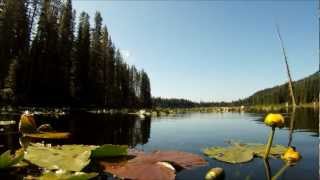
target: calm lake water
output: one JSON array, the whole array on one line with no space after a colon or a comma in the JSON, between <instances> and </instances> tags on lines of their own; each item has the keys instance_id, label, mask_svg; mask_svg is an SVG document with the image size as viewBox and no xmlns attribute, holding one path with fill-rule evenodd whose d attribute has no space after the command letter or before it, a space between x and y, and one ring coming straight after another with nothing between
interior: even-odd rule
<instances>
[{"instance_id":1,"label":"calm lake water","mask_svg":"<svg viewBox=\"0 0 320 180\"><path fill-rule=\"evenodd\" d=\"M126 115L101 115L84 112L71 112L70 114L57 118L52 117L36 116L36 121L38 125L45 123L50 123L54 129L61 131L68 131L72 133L72 138L60 143L77 144L126 144L130 146L144 151L163 150L178 150L190 152L201 155L209 162L208 165L190 170L184 170L178 173L176 179L179 180L201 180L209 169L213 167L223 167L226 175L225 179L266 179L264 164L262 159L256 158L249 163L232 165L208 158L202 155L202 149L212 146L228 146L224 141L233 140L238 140L242 142L261 143L265 143L269 134L270 128L263 124L264 113L190 113L164 117L156 117L140 119L138 117ZM318 179L319 169L319 111L312 109L298 109L295 114L294 123L295 128L292 137L292 144L301 153L302 158L297 165L288 168L279 179L286 180L302 179L309 180ZM16 125L0 126L0 152L10 149L15 149L19 148L19 136ZM289 140L289 130L291 113L285 113L286 118L286 127L280 130L276 129L274 144L278 144L287 145ZM269 164L273 175L283 166L283 162L280 160L269 159ZM23 175L7 172L0 172L0 179L21 179ZM19 114L12 115L1 115L0 121L7 120L19 120ZM105 175L100 179L108 179Z\"/></svg>"}]
</instances>

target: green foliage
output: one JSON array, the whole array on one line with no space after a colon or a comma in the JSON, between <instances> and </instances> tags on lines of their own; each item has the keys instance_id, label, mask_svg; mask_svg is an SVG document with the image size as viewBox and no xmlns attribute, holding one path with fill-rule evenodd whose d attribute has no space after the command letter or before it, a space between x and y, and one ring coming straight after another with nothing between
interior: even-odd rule
<instances>
[{"instance_id":1,"label":"green foliage","mask_svg":"<svg viewBox=\"0 0 320 180\"><path fill-rule=\"evenodd\" d=\"M289 92L288 87L288 83L282 85L256 92L256 93L249 97L245 99L234 102L235 104L248 105L262 105L279 104L283 104L289 102L290 102ZM319 90L320 76L319 72L317 72L307 77L297 81L293 82L293 89L295 96L297 105L298 104L304 104L308 103L317 102L319 97Z\"/></svg>"},{"instance_id":2,"label":"green foliage","mask_svg":"<svg viewBox=\"0 0 320 180\"><path fill-rule=\"evenodd\" d=\"M15 155L11 155L10 152L10 150L7 150L7 151L1 154L0 157L0 169L2 169L10 167L16 164L22 160L24 156L24 154L23 150L18 150Z\"/></svg>"},{"instance_id":3,"label":"green foliage","mask_svg":"<svg viewBox=\"0 0 320 180\"><path fill-rule=\"evenodd\" d=\"M45 172L38 178L41 180L85 180L93 178L97 176L99 174L97 173L93 173L77 172L73 173L69 172L58 173L50 172Z\"/></svg>"},{"instance_id":4,"label":"green foliage","mask_svg":"<svg viewBox=\"0 0 320 180\"><path fill-rule=\"evenodd\" d=\"M69 172L61 173L45 172L47 173L41 174L43 175L38 178L41 180L84 180L91 179L97 176L99 174L97 173L91 173L79 172L73 173Z\"/></svg>"},{"instance_id":5,"label":"green foliage","mask_svg":"<svg viewBox=\"0 0 320 180\"><path fill-rule=\"evenodd\" d=\"M113 157L127 155L127 146L109 145L97 146L79 145L75 145L49 146L45 146L42 144L32 144L28 146L26 154L25 159L34 164L40 167L45 168L52 170L61 169L67 171L81 171L85 166L89 164L90 160L90 157Z\"/></svg>"},{"instance_id":6,"label":"green foliage","mask_svg":"<svg viewBox=\"0 0 320 180\"><path fill-rule=\"evenodd\" d=\"M120 156L124 156L128 155L128 146L124 145L115 145L107 144L96 148L97 149L92 150L91 157L97 158L102 157L111 157Z\"/></svg>"},{"instance_id":7,"label":"green foliage","mask_svg":"<svg viewBox=\"0 0 320 180\"><path fill-rule=\"evenodd\" d=\"M91 151L97 147L95 146L73 145L66 145L54 147L50 147L39 144L32 144L28 146L26 152L25 159L30 162L40 167L45 168L52 170L61 169L68 171L81 171L85 166L89 164L90 160Z\"/></svg>"},{"instance_id":8,"label":"green foliage","mask_svg":"<svg viewBox=\"0 0 320 180\"><path fill-rule=\"evenodd\" d=\"M151 94L149 78L145 72L139 71L133 66L128 65L119 50L115 48L107 29L103 24L101 15L98 11L94 18L94 25L91 32L89 16L86 12L80 13L77 35L74 36L75 26L75 12L72 8L72 1L52 0L41 1L35 0L4 0L3 8L0 15L0 100L5 103L24 105L54 106L59 105L82 106L103 106L107 108L130 108L151 107ZM37 26L33 26L38 19Z\"/></svg>"}]
</instances>

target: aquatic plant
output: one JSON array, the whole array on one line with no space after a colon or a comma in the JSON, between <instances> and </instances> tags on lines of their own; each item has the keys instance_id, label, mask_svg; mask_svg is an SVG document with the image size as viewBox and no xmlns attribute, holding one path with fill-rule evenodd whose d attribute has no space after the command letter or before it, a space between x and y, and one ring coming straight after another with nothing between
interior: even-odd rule
<instances>
[{"instance_id":1,"label":"aquatic plant","mask_svg":"<svg viewBox=\"0 0 320 180\"><path fill-rule=\"evenodd\" d=\"M189 169L198 166L202 166L208 163L201 157L197 155L191 153L176 151L156 151L151 153L139 153L136 157L132 159L127 161L114 163L112 162L101 162L101 164L104 168L104 171L112 174L121 179L128 179L151 180L174 180L175 174L176 169Z\"/></svg>"},{"instance_id":2,"label":"aquatic plant","mask_svg":"<svg viewBox=\"0 0 320 180\"><path fill-rule=\"evenodd\" d=\"M10 150L8 150L6 151L0 155L0 169L4 169L12 166L16 164L22 160L24 156L24 154L23 150L17 150L14 155L11 155Z\"/></svg>"},{"instance_id":3,"label":"aquatic plant","mask_svg":"<svg viewBox=\"0 0 320 180\"><path fill-rule=\"evenodd\" d=\"M271 131L268 140L266 150L264 155L264 159L267 159L270 152L270 151L272 144L275 131L275 128L282 128L284 125L284 119L282 115L280 114L275 114L269 113L266 117L264 123L269 126L271 127Z\"/></svg>"},{"instance_id":4,"label":"aquatic plant","mask_svg":"<svg viewBox=\"0 0 320 180\"><path fill-rule=\"evenodd\" d=\"M21 132L25 138L26 137L37 139L64 139L69 138L71 134L68 132L55 132L52 128L50 124L44 124L40 125L37 129L37 126L35 120L34 115L29 112L30 111L26 111L21 115L19 123L19 132Z\"/></svg>"},{"instance_id":5,"label":"aquatic plant","mask_svg":"<svg viewBox=\"0 0 320 180\"><path fill-rule=\"evenodd\" d=\"M222 147L216 146L218 147L204 148L203 153L209 157L225 162L233 164L249 162L250 161L255 157L264 157L264 152L266 148L265 144L248 143L230 142L231 146L226 147ZM281 145L275 145L270 148L270 152L271 156L275 158L279 158L286 150L286 147L285 147Z\"/></svg>"},{"instance_id":6,"label":"aquatic plant","mask_svg":"<svg viewBox=\"0 0 320 180\"><path fill-rule=\"evenodd\" d=\"M205 176L205 180L213 180L224 179L225 173L224 175L224 170L222 168L216 167L218 168L211 168L207 173Z\"/></svg>"},{"instance_id":7,"label":"aquatic plant","mask_svg":"<svg viewBox=\"0 0 320 180\"><path fill-rule=\"evenodd\" d=\"M89 158L104 157L114 157L118 156L127 155L127 146L121 145L106 145L102 146L84 145L69 145L55 146L45 145L38 143L34 144L30 144L26 150L25 159L30 162L40 167L48 169L53 170L61 169L69 171L81 171L84 167L88 165L91 159Z\"/></svg>"},{"instance_id":8,"label":"aquatic plant","mask_svg":"<svg viewBox=\"0 0 320 180\"><path fill-rule=\"evenodd\" d=\"M286 162L290 164L294 164L301 159L301 156L299 152L294 149L296 148L292 147L288 147L287 151L281 156L281 160L282 159Z\"/></svg>"}]
</instances>

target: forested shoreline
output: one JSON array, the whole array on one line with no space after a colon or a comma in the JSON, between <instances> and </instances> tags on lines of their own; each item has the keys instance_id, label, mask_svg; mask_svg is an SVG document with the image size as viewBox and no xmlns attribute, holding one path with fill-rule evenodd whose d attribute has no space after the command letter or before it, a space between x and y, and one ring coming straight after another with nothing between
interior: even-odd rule
<instances>
[{"instance_id":1,"label":"forested shoreline","mask_svg":"<svg viewBox=\"0 0 320 180\"><path fill-rule=\"evenodd\" d=\"M76 12L72 7L72 0L0 0L0 104L7 105L38 106L68 106L79 107L96 106L110 108L151 108L151 94L150 81L146 72L126 63L120 51L112 40L106 25L104 25L100 12L96 12L93 25L90 24L90 16L85 12L80 12L78 18Z\"/></svg>"},{"instance_id":2,"label":"forested shoreline","mask_svg":"<svg viewBox=\"0 0 320 180\"><path fill-rule=\"evenodd\" d=\"M169 98L160 98L162 97L153 98L153 103L155 107L168 108L184 108L207 107L214 107L237 106L253 106L262 105L266 106L271 105L285 105L286 103L290 104L290 100L288 87L288 83L261 90L246 98L230 102L194 102L190 100L185 99ZM314 103L318 103L319 99L319 94L320 76L319 71L309 76L300 80L293 82L293 88L295 96L296 101L298 105L302 105Z\"/></svg>"}]
</instances>

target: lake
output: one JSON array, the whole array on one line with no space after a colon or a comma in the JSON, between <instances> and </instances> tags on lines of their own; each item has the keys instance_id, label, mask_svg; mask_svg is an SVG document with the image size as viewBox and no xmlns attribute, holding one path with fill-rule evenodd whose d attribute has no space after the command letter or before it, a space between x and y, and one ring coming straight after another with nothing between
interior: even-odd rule
<instances>
[{"instance_id":1,"label":"lake","mask_svg":"<svg viewBox=\"0 0 320 180\"><path fill-rule=\"evenodd\" d=\"M222 167L225 171L225 179L231 180L236 179L266 179L264 164L262 159L257 158L247 163L234 165L214 160L202 155L202 149L213 146L227 146L226 141L231 140L237 140L242 142L259 143L266 143L269 134L270 128L264 125L263 120L265 113L252 113L240 112L218 113L190 113L158 117L140 118L133 115L116 115L96 114L80 111L72 112L64 116L57 117L35 116L37 125L45 123L50 123L54 129L61 131L68 131L72 133L72 138L58 143L75 144L93 144L97 145L106 144L126 144L137 149L146 151L161 150L178 150L190 152L201 155L209 162L207 166L200 167L189 170L184 170L177 173L176 180L202 180L209 169L215 167ZM279 179L291 180L295 179L299 180L304 179L309 180L318 179L319 171L319 114L318 110L312 109L297 109L294 118L294 131L292 135L292 144L302 154L302 159L294 166L287 169ZM0 153L8 149L15 149L19 148L19 134L17 130L18 123L11 125L0 125ZM289 139L289 130L291 113L283 112L286 120L286 126L281 129L277 129L274 138L274 144L281 144L287 146ZM27 171L21 174L17 174L8 172L0 172L0 179L22 179L24 175L32 172ZM270 159L269 164L273 175L283 166L283 162L278 159ZM1 115L0 121L9 120L14 120L18 122L19 117L19 113L6 115ZM109 179L105 175L100 178Z\"/></svg>"}]
</instances>

